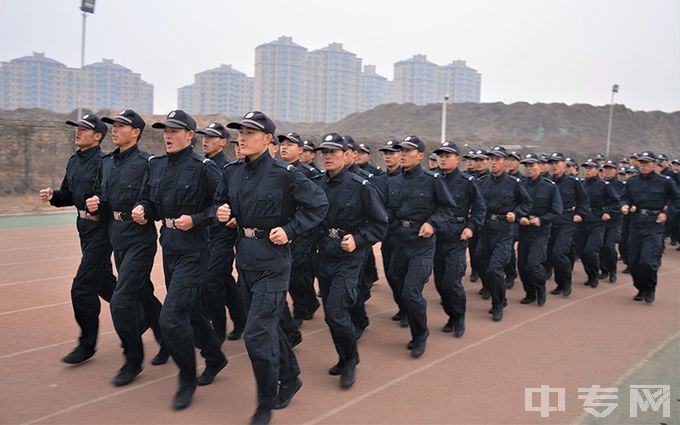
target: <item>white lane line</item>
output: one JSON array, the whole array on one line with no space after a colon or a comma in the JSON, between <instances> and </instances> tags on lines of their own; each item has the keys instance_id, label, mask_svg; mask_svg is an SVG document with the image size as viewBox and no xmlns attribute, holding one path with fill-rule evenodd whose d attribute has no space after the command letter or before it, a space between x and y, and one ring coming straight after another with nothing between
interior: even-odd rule
<instances>
[{"instance_id":1,"label":"white lane line","mask_svg":"<svg viewBox=\"0 0 680 425\"><path fill-rule=\"evenodd\" d=\"M0 312L0 316L3 316L18 313L27 311L31 311L40 309L71 304L71 301L68 301L64 302L50 304L31 307L15 310Z\"/></svg>"},{"instance_id":2,"label":"white lane line","mask_svg":"<svg viewBox=\"0 0 680 425\"><path fill-rule=\"evenodd\" d=\"M55 276L44 278L35 279L23 281L10 282L6 283L0 284L0 287L6 287L24 284L40 282L52 280L56 280L66 278L72 278L74 274L69 274L67 275Z\"/></svg>"},{"instance_id":3,"label":"white lane line","mask_svg":"<svg viewBox=\"0 0 680 425\"><path fill-rule=\"evenodd\" d=\"M0 267L8 266L21 265L40 263L66 260L75 259L79 259L81 258L80 254L79 256L59 257L58 258L44 259L35 260L19 262L9 263L0 264Z\"/></svg>"},{"instance_id":4,"label":"white lane line","mask_svg":"<svg viewBox=\"0 0 680 425\"><path fill-rule=\"evenodd\" d=\"M376 394L425 371L441 363L490 341L500 336L504 335L531 323L535 322L555 313L593 298L601 296L610 292L615 291L632 286L632 283L622 285L618 285L608 289L587 296L558 307L553 310L546 312L488 336L470 345L457 350L449 354L427 363L420 367L404 374L344 403L333 409L306 422L305 425L309 425L316 424L337 414ZM658 274L663 275L676 272L680 269Z\"/></svg>"},{"instance_id":5,"label":"white lane line","mask_svg":"<svg viewBox=\"0 0 680 425\"><path fill-rule=\"evenodd\" d=\"M64 247L71 246L76 246L77 248L78 244L76 240L72 243L65 244L49 245L40 246L26 247L18 247L14 248L0 249L0 252L16 251L23 250L38 250L46 248Z\"/></svg>"}]
</instances>

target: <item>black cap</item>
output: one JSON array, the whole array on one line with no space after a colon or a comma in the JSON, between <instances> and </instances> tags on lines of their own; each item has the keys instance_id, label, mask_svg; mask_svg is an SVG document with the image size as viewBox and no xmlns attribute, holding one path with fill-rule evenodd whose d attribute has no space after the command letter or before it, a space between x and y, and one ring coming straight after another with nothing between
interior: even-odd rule
<instances>
[{"instance_id":1,"label":"black cap","mask_svg":"<svg viewBox=\"0 0 680 425\"><path fill-rule=\"evenodd\" d=\"M612 160L608 160L601 166L604 168L614 168L614 169L618 168L617 164Z\"/></svg>"},{"instance_id":2,"label":"black cap","mask_svg":"<svg viewBox=\"0 0 680 425\"><path fill-rule=\"evenodd\" d=\"M463 159L468 160L469 160L473 159L473 155L474 157L475 150L469 150L464 156L463 154Z\"/></svg>"},{"instance_id":3,"label":"black cap","mask_svg":"<svg viewBox=\"0 0 680 425\"><path fill-rule=\"evenodd\" d=\"M431 153L428 158L428 160L437 161L438 159L438 158L437 154L433 153Z\"/></svg>"},{"instance_id":4,"label":"black cap","mask_svg":"<svg viewBox=\"0 0 680 425\"><path fill-rule=\"evenodd\" d=\"M637 152L635 152L630 155L631 160L632 159L637 159L635 160L639 159L639 155L641 155Z\"/></svg>"},{"instance_id":5,"label":"black cap","mask_svg":"<svg viewBox=\"0 0 680 425\"><path fill-rule=\"evenodd\" d=\"M346 136L342 136L336 133L330 133L323 136L322 140L319 146L314 150L321 150L326 149L347 151L350 147Z\"/></svg>"},{"instance_id":6,"label":"black cap","mask_svg":"<svg viewBox=\"0 0 680 425\"><path fill-rule=\"evenodd\" d=\"M384 152L398 152L397 146L399 142L397 140L391 139L386 141L384 146L383 147L379 149L379 151Z\"/></svg>"},{"instance_id":7,"label":"black cap","mask_svg":"<svg viewBox=\"0 0 680 425\"><path fill-rule=\"evenodd\" d=\"M565 157L565 162L566 162L568 166L572 166L572 167L577 165L575 161L570 157Z\"/></svg>"},{"instance_id":8,"label":"black cap","mask_svg":"<svg viewBox=\"0 0 680 425\"><path fill-rule=\"evenodd\" d=\"M540 154L539 157L540 162L543 163L549 163L550 159L550 156L546 154Z\"/></svg>"},{"instance_id":9,"label":"black cap","mask_svg":"<svg viewBox=\"0 0 680 425\"><path fill-rule=\"evenodd\" d=\"M508 158L513 158L517 160L518 161L520 161L522 158L521 154L520 154L516 151L512 151L508 153Z\"/></svg>"},{"instance_id":10,"label":"black cap","mask_svg":"<svg viewBox=\"0 0 680 425\"><path fill-rule=\"evenodd\" d=\"M301 138L299 134L294 132L290 132L285 135L278 135L278 139L279 143L283 143L286 140L290 141L296 144L301 147L303 147L303 143Z\"/></svg>"},{"instance_id":11,"label":"black cap","mask_svg":"<svg viewBox=\"0 0 680 425\"><path fill-rule=\"evenodd\" d=\"M359 149L358 143L356 143L352 137L353 136L347 135L343 135L345 136L341 136L345 139L348 148L356 152L358 152L360 148Z\"/></svg>"},{"instance_id":12,"label":"black cap","mask_svg":"<svg viewBox=\"0 0 680 425\"><path fill-rule=\"evenodd\" d=\"M629 158L627 157L623 157L619 162L621 163L628 164L629 162Z\"/></svg>"},{"instance_id":13,"label":"black cap","mask_svg":"<svg viewBox=\"0 0 680 425\"><path fill-rule=\"evenodd\" d=\"M625 167L619 167L617 173L618 174L627 174L627 168Z\"/></svg>"},{"instance_id":14,"label":"black cap","mask_svg":"<svg viewBox=\"0 0 680 425\"><path fill-rule=\"evenodd\" d=\"M598 165L594 158L587 158L581 165L581 166L588 167L598 167Z\"/></svg>"},{"instance_id":15,"label":"black cap","mask_svg":"<svg viewBox=\"0 0 680 425\"><path fill-rule=\"evenodd\" d=\"M664 161L669 161L669 157L665 154L658 154L657 157L657 159L659 162Z\"/></svg>"},{"instance_id":16,"label":"black cap","mask_svg":"<svg viewBox=\"0 0 680 425\"><path fill-rule=\"evenodd\" d=\"M671 162L671 164L676 165L680 165L680 159L673 159Z\"/></svg>"},{"instance_id":17,"label":"black cap","mask_svg":"<svg viewBox=\"0 0 680 425\"><path fill-rule=\"evenodd\" d=\"M202 134L208 137L218 137L222 139L229 139L229 134L226 128L220 123L216 122L212 122L203 130L199 130L195 132L198 134Z\"/></svg>"},{"instance_id":18,"label":"black cap","mask_svg":"<svg viewBox=\"0 0 680 425\"><path fill-rule=\"evenodd\" d=\"M652 162L652 161L656 162L656 156L653 152L649 151L645 151L641 153L640 153L637 160L647 162Z\"/></svg>"},{"instance_id":19,"label":"black cap","mask_svg":"<svg viewBox=\"0 0 680 425\"><path fill-rule=\"evenodd\" d=\"M370 147L367 145L362 143L358 145L360 150L361 151L365 153L371 154L370 153Z\"/></svg>"},{"instance_id":20,"label":"black cap","mask_svg":"<svg viewBox=\"0 0 680 425\"><path fill-rule=\"evenodd\" d=\"M398 144L398 149L402 149L409 150L415 149L423 153L426 149L426 144L415 135L405 137L403 141Z\"/></svg>"},{"instance_id":21,"label":"black cap","mask_svg":"<svg viewBox=\"0 0 680 425\"><path fill-rule=\"evenodd\" d=\"M84 114L77 122L69 120L65 122L67 125L89 129L93 130L98 133L102 134L101 140L106 136L108 129L102 120L94 114Z\"/></svg>"},{"instance_id":22,"label":"black cap","mask_svg":"<svg viewBox=\"0 0 680 425\"><path fill-rule=\"evenodd\" d=\"M477 159L484 160L489 159L487 151L484 149L479 149L475 150L470 152L472 152L470 155L471 159L472 159L479 160Z\"/></svg>"},{"instance_id":23,"label":"black cap","mask_svg":"<svg viewBox=\"0 0 680 425\"><path fill-rule=\"evenodd\" d=\"M534 153L527 153L520 162L522 164L533 164L540 163L541 161L540 156Z\"/></svg>"},{"instance_id":24,"label":"black cap","mask_svg":"<svg viewBox=\"0 0 680 425\"><path fill-rule=\"evenodd\" d=\"M606 159L603 154L598 154L592 159L597 160L604 160Z\"/></svg>"},{"instance_id":25,"label":"black cap","mask_svg":"<svg viewBox=\"0 0 680 425\"><path fill-rule=\"evenodd\" d=\"M116 122L131 126L131 127L139 129L143 131L145 127L145 122L140 115L131 109L126 109L121 111L116 115L112 117L104 117L100 120L108 124L113 124Z\"/></svg>"},{"instance_id":26,"label":"black cap","mask_svg":"<svg viewBox=\"0 0 680 425\"><path fill-rule=\"evenodd\" d=\"M244 127L264 132L273 136L275 132L276 127L272 120L263 113L259 111L252 111L247 113L246 113L240 122L231 122L227 124L227 128L238 129Z\"/></svg>"},{"instance_id":27,"label":"black cap","mask_svg":"<svg viewBox=\"0 0 680 425\"><path fill-rule=\"evenodd\" d=\"M503 158L507 158L507 153L506 149L502 146L497 145L497 146L492 147L487 153L488 156L494 156Z\"/></svg>"},{"instance_id":28,"label":"black cap","mask_svg":"<svg viewBox=\"0 0 680 425\"><path fill-rule=\"evenodd\" d=\"M449 141L445 141L433 152L436 154L448 153L452 153L458 155L459 155L459 153L457 145L453 142Z\"/></svg>"},{"instance_id":29,"label":"black cap","mask_svg":"<svg viewBox=\"0 0 680 425\"><path fill-rule=\"evenodd\" d=\"M638 175L640 174L639 169L638 169L635 167L631 166L626 169L627 174L631 174Z\"/></svg>"},{"instance_id":30,"label":"black cap","mask_svg":"<svg viewBox=\"0 0 680 425\"><path fill-rule=\"evenodd\" d=\"M558 152L554 152L549 156L548 161L548 162L552 162L565 161L565 158L563 154Z\"/></svg>"},{"instance_id":31,"label":"black cap","mask_svg":"<svg viewBox=\"0 0 680 425\"><path fill-rule=\"evenodd\" d=\"M196 131L196 123L194 119L187 113L181 110L175 110L170 112L167 116L165 121L152 124L152 128L166 128L164 127L183 129L191 131Z\"/></svg>"},{"instance_id":32,"label":"black cap","mask_svg":"<svg viewBox=\"0 0 680 425\"><path fill-rule=\"evenodd\" d=\"M315 151L316 146L315 145L313 142L306 139L304 139L303 141L302 139L302 144L303 150Z\"/></svg>"}]
</instances>

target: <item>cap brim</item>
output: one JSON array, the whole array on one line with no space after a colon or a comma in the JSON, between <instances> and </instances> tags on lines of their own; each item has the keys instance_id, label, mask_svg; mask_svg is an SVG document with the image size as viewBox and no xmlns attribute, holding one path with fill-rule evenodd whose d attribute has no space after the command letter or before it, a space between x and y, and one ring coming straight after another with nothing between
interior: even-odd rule
<instances>
[{"instance_id":1,"label":"cap brim","mask_svg":"<svg viewBox=\"0 0 680 425\"><path fill-rule=\"evenodd\" d=\"M116 122L126 125L133 126L132 122L126 118L117 116L113 116L115 117L104 117L100 119L105 123L109 124L113 124Z\"/></svg>"},{"instance_id":2,"label":"cap brim","mask_svg":"<svg viewBox=\"0 0 680 425\"><path fill-rule=\"evenodd\" d=\"M588 162L580 164L580 166L585 167L592 167L597 168L599 167L598 164L594 163L591 163Z\"/></svg>"},{"instance_id":3,"label":"cap brim","mask_svg":"<svg viewBox=\"0 0 680 425\"><path fill-rule=\"evenodd\" d=\"M639 158L638 161L643 162L656 162L658 161L654 158Z\"/></svg>"},{"instance_id":4,"label":"cap brim","mask_svg":"<svg viewBox=\"0 0 680 425\"><path fill-rule=\"evenodd\" d=\"M381 152L398 152L399 150L393 147L384 147L379 149L377 149Z\"/></svg>"},{"instance_id":5,"label":"cap brim","mask_svg":"<svg viewBox=\"0 0 680 425\"><path fill-rule=\"evenodd\" d=\"M520 161L520 164L536 164L540 163L540 161L535 159L524 159Z\"/></svg>"},{"instance_id":6,"label":"cap brim","mask_svg":"<svg viewBox=\"0 0 680 425\"><path fill-rule=\"evenodd\" d=\"M77 122L71 120L67 120L65 123L68 125L78 127L89 129L96 130L94 125L93 124L89 122L84 120L80 120Z\"/></svg>"},{"instance_id":7,"label":"cap brim","mask_svg":"<svg viewBox=\"0 0 680 425\"><path fill-rule=\"evenodd\" d=\"M187 126L185 125L180 124L176 122L168 121L165 121L161 122L157 122L152 124L152 128L160 129L168 127L170 128L181 129L189 130Z\"/></svg>"},{"instance_id":8,"label":"cap brim","mask_svg":"<svg viewBox=\"0 0 680 425\"><path fill-rule=\"evenodd\" d=\"M315 148L311 146L307 145L304 145L303 148L303 150L306 150L314 152L315 150Z\"/></svg>"},{"instance_id":9,"label":"cap brim","mask_svg":"<svg viewBox=\"0 0 680 425\"><path fill-rule=\"evenodd\" d=\"M331 142L326 142L321 144L313 150L316 150L314 151L327 150L340 150L345 151L351 148L347 147L347 149L344 149L341 145Z\"/></svg>"},{"instance_id":10,"label":"cap brim","mask_svg":"<svg viewBox=\"0 0 680 425\"><path fill-rule=\"evenodd\" d=\"M277 136L278 142L279 144L284 142L285 141L289 141L296 144L301 147L303 147L303 145L301 141L298 141L291 138L286 135L279 135Z\"/></svg>"},{"instance_id":11,"label":"cap brim","mask_svg":"<svg viewBox=\"0 0 680 425\"><path fill-rule=\"evenodd\" d=\"M470 156L469 159L478 160L487 160L490 158L486 155L472 155L474 156Z\"/></svg>"},{"instance_id":12,"label":"cap brim","mask_svg":"<svg viewBox=\"0 0 680 425\"><path fill-rule=\"evenodd\" d=\"M253 124L245 122L246 123L238 122L231 122L227 124L227 128L235 129L239 130L244 127L247 128L258 131L263 131L261 132L267 133L266 131L259 127Z\"/></svg>"},{"instance_id":13,"label":"cap brim","mask_svg":"<svg viewBox=\"0 0 680 425\"><path fill-rule=\"evenodd\" d=\"M459 155L459 153L455 150L456 149L443 147L444 148L439 148L436 150L432 152L437 155L444 153L451 153L457 155Z\"/></svg>"},{"instance_id":14,"label":"cap brim","mask_svg":"<svg viewBox=\"0 0 680 425\"><path fill-rule=\"evenodd\" d=\"M487 156L493 156L503 158L507 158L507 154L499 152L489 152L488 151Z\"/></svg>"},{"instance_id":15,"label":"cap brim","mask_svg":"<svg viewBox=\"0 0 680 425\"><path fill-rule=\"evenodd\" d=\"M200 134L209 137L217 137L226 139L227 138L218 131L213 129L209 129L202 130L198 130L197 129L196 134Z\"/></svg>"}]
</instances>

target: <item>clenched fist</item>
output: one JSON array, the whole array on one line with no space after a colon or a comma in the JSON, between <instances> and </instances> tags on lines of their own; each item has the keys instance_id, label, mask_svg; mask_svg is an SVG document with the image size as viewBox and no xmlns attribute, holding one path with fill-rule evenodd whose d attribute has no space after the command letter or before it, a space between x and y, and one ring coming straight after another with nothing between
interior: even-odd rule
<instances>
[{"instance_id":1,"label":"clenched fist","mask_svg":"<svg viewBox=\"0 0 680 425\"><path fill-rule=\"evenodd\" d=\"M340 245L343 250L347 252L353 252L356 248L356 243L352 235L348 234L343 237Z\"/></svg>"},{"instance_id":2,"label":"clenched fist","mask_svg":"<svg viewBox=\"0 0 680 425\"><path fill-rule=\"evenodd\" d=\"M40 190L39 195L42 202L47 202L51 200L53 196L54 192L52 188L45 188Z\"/></svg>"},{"instance_id":3,"label":"clenched fist","mask_svg":"<svg viewBox=\"0 0 680 425\"><path fill-rule=\"evenodd\" d=\"M430 224L426 222L420 227L418 236L424 238L428 238L432 237L434 233L434 229L431 224Z\"/></svg>"},{"instance_id":4,"label":"clenched fist","mask_svg":"<svg viewBox=\"0 0 680 425\"><path fill-rule=\"evenodd\" d=\"M226 203L217 208L217 217L219 222L224 223L228 223L231 217L231 210L229 205Z\"/></svg>"},{"instance_id":5,"label":"clenched fist","mask_svg":"<svg viewBox=\"0 0 680 425\"><path fill-rule=\"evenodd\" d=\"M271 242L277 245L283 245L287 244L289 240L287 235L285 231L284 231L282 227L275 227L277 228L273 228L270 232L269 238Z\"/></svg>"},{"instance_id":6,"label":"clenched fist","mask_svg":"<svg viewBox=\"0 0 680 425\"><path fill-rule=\"evenodd\" d=\"M183 214L185 215L182 215L178 218L174 219L174 224L177 229L184 231L188 231L192 229L193 227L193 221L190 215Z\"/></svg>"},{"instance_id":7,"label":"clenched fist","mask_svg":"<svg viewBox=\"0 0 680 425\"><path fill-rule=\"evenodd\" d=\"M133 209L131 213L132 219L137 223L141 225L145 225L148 221L146 217L145 216L145 211L143 206L142 205L138 205L133 208Z\"/></svg>"},{"instance_id":8,"label":"clenched fist","mask_svg":"<svg viewBox=\"0 0 680 425\"><path fill-rule=\"evenodd\" d=\"M96 195L94 195L86 200L86 206L87 210L91 213L98 211L100 203L100 198Z\"/></svg>"}]
</instances>

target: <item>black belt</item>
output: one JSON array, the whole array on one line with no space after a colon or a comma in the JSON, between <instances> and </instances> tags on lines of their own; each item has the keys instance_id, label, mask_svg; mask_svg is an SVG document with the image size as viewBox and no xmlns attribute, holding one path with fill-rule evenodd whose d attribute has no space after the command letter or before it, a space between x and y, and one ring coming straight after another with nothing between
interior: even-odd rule
<instances>
[{"instance_id":1,"label":"black belt","mask_svg":"<svg viewBox=\"0 0 680 425\"><path fill-rule=\"evenodd\" d=\"M498 222L507 220L506 214L489 214L488 213L487 218L493 221L498 221Z\"/></svg>"},{"instance_id":2,"label":"black belt","mask_svg":"<svg viewBox=\"0 0 680 425\"><path fill-rule=\"evenodd\" d=\"M351 234L351 232L342 229L336 228L329 228L327 232L327 237L331 239L341 239L346 235Z\"/></svg>"},{"instance_id":3,"label":"black belt","mask_svg":"<svg viewBox=\"0 0 680 425\"><path fill-rule=\"evenodd\" d=\"M642 215L647 216L657 216L662 213L664 212L660 210L639 209L638 208L637 212Z\"/></svg>"},{"instance_id":4,"label":"black belt","mask_svg":"<svg viewBox=\"0 0 680 425\"><path fill-rule=\"evenodd\" d=\"M132 214L123 212L117 211L112 211L112 216L115 221L131 221L132 219L131 215Z\"/></svg>"},{"instance_id":5,"label":"black belt","mask_svg":"<svg viewBox=\"0 0 680 425\"><path fill-rule=\"evenodd\" d=\"M562 214L568 214L575 213L575 209L573 206L572 208L566 209L565 208L562 212Z\"/></svg>"},{"instance_id":6,"label":"black belt","mask_svg":"<svg viewBox=\"0 0 680 425\"><path fill-rule=\"evenodd\" d=\"M268 239L270 231L269 230L265 230L254 228L245 228L239 227L238 232L239 236L250 239Z\"/></svg>"},{"instance_id":7,"label":"black belt","mask_svg":"<svg viewBox=\"0 0 680 425\"><path fill-rule=\"evenodd\" d=\"M464 222L468 219L465 217L452 217L450 221L453 223L466 223Z\"/></svg>"},{"instance_id":8,"label":"black belt","mask_svg":"<svg viewBox=\"0 0 680 425\"><path fill-rule=\"evenodd\" d=\"M400 226L404 228L415 228L419 229L422 225L424 223L420 222L416 222L411 220L405 220L401 219L403 220L399 220Z\"/></svg>"}]
</instances>

